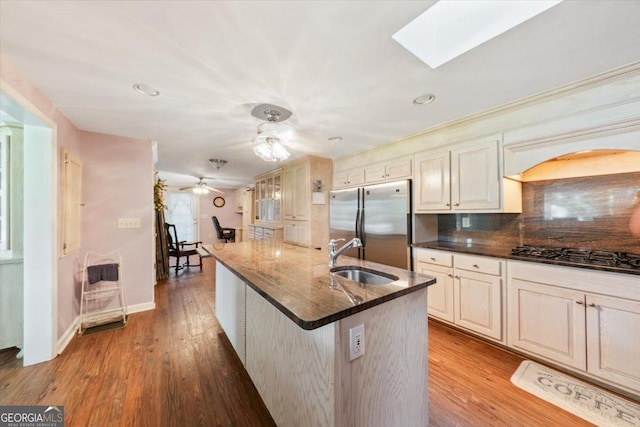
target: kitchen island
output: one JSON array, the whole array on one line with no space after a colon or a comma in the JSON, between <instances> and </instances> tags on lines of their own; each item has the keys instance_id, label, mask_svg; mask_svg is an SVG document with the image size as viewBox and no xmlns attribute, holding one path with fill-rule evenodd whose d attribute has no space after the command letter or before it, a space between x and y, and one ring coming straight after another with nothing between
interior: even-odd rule
<instances>
[{"instance_id":1,"label":"kitchen island","mask_svg":"<svg viewBox=\"0 0 640 427\"><path fill-rule=\"evenodd\" d=\"M281 426L423 426L428 424L427 309L427 286L436 283L433 278L404 270L346 257L338 258L337 266L353 266L376 271L391 278L390 283L382 285L362 285L330 272L327 253L284 243L256 241L224 245L212 251L216 261L216 316L245 367L276 423ZM364 355L350 361L350 330L364 324Z\"/></svg>"}]
</instances>

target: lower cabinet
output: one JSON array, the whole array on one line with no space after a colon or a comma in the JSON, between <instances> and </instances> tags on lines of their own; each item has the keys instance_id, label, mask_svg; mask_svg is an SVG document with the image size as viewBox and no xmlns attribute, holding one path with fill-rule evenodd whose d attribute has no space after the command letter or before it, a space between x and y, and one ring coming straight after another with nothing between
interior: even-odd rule
<instances>
[{"instance_id":1,"label":"lower cabinet","mask_svg":"<svg viewBox=\"0 0 640 427\"><path fill-rule=\"evenodd\" d=\"M582 370L586 370L586 326L584 301L585 297L584 293L569 289L558 288L515 278L510 278L508 296L508 313L509 335L508 344L512 347L532 353Z\"/></svg>"},{"instance_id":2,"label":"lower cabinet","mask_svg":"<svg viewBox=\"0 0 640 427\"><path fill-rule=\"evenodd\" d=\"M284 226L284 235L283 240L286 242L292 243L307 247L310 245L310 234L309 221L285 221Z\"/></svg>"},{"instance_id":3,"label":"lower cabinet","mask_svg":"<svg viewBox=\"0 0 640 427\"><path fill-rule=\"evenodd\" d=\"M640 294L636 277L611 273L580 271L556 266L529 265L518 262L509 262L508 305L508 345L513 348L576 369L605 382L619 386L640 395L640 341L637 336L640 329Z\"/></svg>"},{"instance_id":4,"label":"lower cabinet","mask_svg":"<svg viewBox=\"0 0 640 427\"><path fill-rule=\"evenodd\" d=\"M502 306L504 274L504 260L486 257L463 255L429 249L415 248L414 252L416 271L436 277L437 283L428 288L428 311L430 315L500 342L504 342Z\"/></svg>"},{"instance_id":5,"label":"lower cabinet","mask_svg":"<svg viewBox=\"0 0 640 427\"><path fill-rule=\"evenodd\" d=\"M267 226L257 225L249 225L248 230L247 236L248 240L260 240L281 241L283 238L283 232L282 228L277 228L274 226Z\"/></svg>"}]
</instances>

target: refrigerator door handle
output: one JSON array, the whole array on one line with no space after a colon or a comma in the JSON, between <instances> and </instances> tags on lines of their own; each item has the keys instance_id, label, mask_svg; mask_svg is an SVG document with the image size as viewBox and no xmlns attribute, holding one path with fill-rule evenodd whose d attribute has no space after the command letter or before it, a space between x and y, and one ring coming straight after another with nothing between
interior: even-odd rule
<instances>
[{"instance_id":1,"label":"refrigerator door handle","mask_svg":"<svg viewBox=\"0 0 640 427\"><path fill-rule=\"evenodd\" d=\"M358 236L361 241L363 247L366 247L366 243L364 226L365 218L365 212L363 208L359 211L360 213L359 229L358 232L359 236Z\"/></svg>"},{"instance_id":2,"label":"refrigerator door handle","mask_svg":"<svg viewBox=\"0 0 640 427\"><path fill-rule=\"evenodd\" d=\"M356 238L360 238L360 230L359 232L360 226L360 210L359 208L356 212L355 225L355 236Z\"/></svg>"}]
</instances>

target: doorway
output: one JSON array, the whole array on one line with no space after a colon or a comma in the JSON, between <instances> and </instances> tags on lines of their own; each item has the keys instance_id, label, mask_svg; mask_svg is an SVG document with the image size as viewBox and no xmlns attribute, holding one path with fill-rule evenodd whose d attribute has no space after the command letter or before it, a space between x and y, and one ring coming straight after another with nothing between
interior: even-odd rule
<instances>
[{"instance_id":1,"label":"doorway","mask_svg":"<svg viewBox=\"0 0 640 427\"><path fill-rule=\"evenodd\" d=\"M13 195L3 201L10 213L13 209L21 214L12 216L20 219L6 223L7 235L11 236L6 245L10 249L2 251L1 266L12 264L14 270L21 269L11 278L11 285L20 292L21 309L15 310L14 315L22 316L20 320L22 325L21 344L15 345L22 349L24 366L51 360L56 355L57 331L57 303L56 299L57 285L57 201L56 197L57 183L55 123L45 116L18 93L3 83L0 93L0 122L11 122L16 130L21 126L21 138L4 139L7 146L12 145L21 146L22 158L6 159L9 171L8 177L21 182L15 187ZM7 218L13 218L8 212ZM14 252L10 248L19 249Z\"/></svg>"}]
</instances>

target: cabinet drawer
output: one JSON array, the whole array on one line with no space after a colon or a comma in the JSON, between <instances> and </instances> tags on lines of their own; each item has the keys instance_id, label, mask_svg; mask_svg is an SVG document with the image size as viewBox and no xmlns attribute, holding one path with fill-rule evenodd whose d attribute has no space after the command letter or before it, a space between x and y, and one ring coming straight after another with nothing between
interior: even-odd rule
<instances>
[{"instance_id":1,"label":"cabinet drawer","mask_svg":"<svg viewBox=\"0 0 640 427\"><path fill-rule=\"evenodd\" d=\"M501 260L484 257L480 257L461 255L455 255L454 260L454 268L477 272L494 275L501 275L502 269L502 262Z\"/></svg>"},{"instance_id":2,"label":"cabinet drawer","mask_svg":"<svg viewBox=\"0 0 640 427\"><path fill-rule=\"evenodd\" d=\"M263 237L266 239L272 239L273 237L273 230L271 229L266 228L264 229L263 230Z\"/></svg>"},{"instance_id":3,"label":"cabinet drawer","mask_svg":"<svg viewBox=\"0 0 640 427\"><path fill-rule=\"evenodd\" d=\"M258 240L262 238L263 234L263 228L259 227L255 227L254 231L254 235Z\"/></svg>"},{"instance_id":4,"label":"cabinet drawer","mask_svg":"<svg viewBox=\"0 0 640 427\"><path fill-rule=\"evenodd\" d=\"M452 254L435 250L426 249L418 248L417 256L418 262L422 262L446 267L453 267L453 258Z\"/></svg>"}]
</instances>

